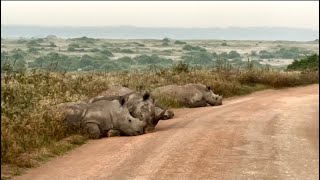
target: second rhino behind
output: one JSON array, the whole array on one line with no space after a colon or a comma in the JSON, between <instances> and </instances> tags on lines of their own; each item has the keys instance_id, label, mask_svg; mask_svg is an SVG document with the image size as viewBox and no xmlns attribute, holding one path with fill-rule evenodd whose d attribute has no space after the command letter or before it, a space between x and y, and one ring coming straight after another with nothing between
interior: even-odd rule
<instances>
[{"instance_id":1,"label":"second rhino behind","mask_svg":"<svg viewBox=\"0 0 320 180\"><path fill-rule=\"evenodd\" d=\"M198 107L203 107L209 105L213 106L222 105L223 96L216 94L214 94L211 88L202 84L187 84L182 86L176 85L169 85L156 88L151 94L156 98L160 98L159 99L163 98L172 100L180 104L181 105L191 108Z\"/></svg>"}]
</instances>

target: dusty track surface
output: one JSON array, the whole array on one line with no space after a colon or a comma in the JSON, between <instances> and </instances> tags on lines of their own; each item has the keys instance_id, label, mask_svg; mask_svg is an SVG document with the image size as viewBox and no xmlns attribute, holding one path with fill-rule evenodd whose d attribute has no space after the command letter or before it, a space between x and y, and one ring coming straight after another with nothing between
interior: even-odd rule
<instances>
[{"instance_id":1,"label":"dusty track surface","mask_svg":"<svg viewBox=\"0 0 320 180\"><path fill-rule=\"evenodd\" d=\"M36 169L32 169L23 176L16 177L16 179L44 180L91 179L113 179L117 180L132 179L141 180L148 179L189 179L215 179L222 180L245 179L279 179L314 180L319 178L319 131L318 127L319 119L319 85L279 90L268 90L255 93L248 96L233 98L225 101L223 106L188 109L181 109L175 110L176 115L174 119L160 122L155 132L135 137L118 137L93 140L66 155L53 160Z\"/></svg>"}]
</instances>

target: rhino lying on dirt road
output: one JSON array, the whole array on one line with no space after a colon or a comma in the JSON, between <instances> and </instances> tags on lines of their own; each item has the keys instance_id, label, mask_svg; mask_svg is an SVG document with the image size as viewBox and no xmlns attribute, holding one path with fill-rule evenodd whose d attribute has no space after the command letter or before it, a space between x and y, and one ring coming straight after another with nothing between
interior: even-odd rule
<instances>
[{"instance_id":1,"label":"rhino lying on dirt road","mask_svg":"<svg viewBox=\"0 0 320 180\"><path fill-rule=\"evenodd\" d=\"M213 106L222 105L223 96L218 94L214 94L211 87L210 86L206 86L202 84L187 84L185 85L187 88L191 86L192 87L194 87L202 92L205 97L205 99L208 99L213 98L214 100L213 104L210 104L210 100L208 100L208 104Z\"/></svg>"},{"instance_id":2,"label":"rhino lying on dirt road","mask_svg":"<svg viewBox=\"0 0 320 180\"><path fill-rule=\"evenodd\" d=\"M99 96L93 98L88 101L88 103L99 102L97 101L103 100L107 100L120 98L120 97L125 99L126 101L126 105L129 110L130 113L133 117L138 118L142 121L146 122L147 124L146 128L145 129L145 133L146 133L151 130L153 130L159 121L159 120L163 119L163 120L171 118L174 116L173 112L165 109L164 111L161 107L156 107L152 98L151 100L149 93L140 94L128 88L119 86L114 86L103 92L99 94Z\"/></svg>"},{"instance_id":3,"label":"rhino lying on dirt road","mask_svg":"<svg viewBox=\"0 0 320 180\"><path fill-rule=\"evenodd\" d=\"M182 86L174 85L170 85L159 87L152 91L151 95L156 98L164 98L173 100L184 106L192 108L197 107L203 107L209 105L214 106L218 105L222 105L222 101L223 97L219 95L213 93L212 89L208 86L206 86L202 84L187 84Z\"/></svg>"},{"instance_id":4,"label":"rhino lying on dirt road","mask_svg":"<svg viewBox=\"0 0 320 180\"><path fill-rule=\"evenodd\" d=\"M85 103L83 102L75 104L67 104L63 105L65 117L66 124L70 126L83 128L94 139L106 136L120 135L121 134L130 136L143 134L144 127L147 126L145 122L141 121L137 118L132 117L129 112L129 111L125 105L125 99L119 97L119 100L111 100L113 101L103 100L91 103Z\"/></svg>"}]
</instances>

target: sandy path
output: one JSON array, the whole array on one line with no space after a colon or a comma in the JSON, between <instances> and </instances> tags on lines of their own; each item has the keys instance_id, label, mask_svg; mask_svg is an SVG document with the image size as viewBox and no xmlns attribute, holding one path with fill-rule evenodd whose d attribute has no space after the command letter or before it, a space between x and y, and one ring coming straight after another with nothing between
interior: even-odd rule
<instances>
[{"instance_id":1,"label":"sandy path","mask_svg":"<svg viewBox=\"0 0 320 180\"><path fill-rule=\"evenodd\" d=\"M176 118L166 121L161 121L157 127L156 132L134 137L118 137L93 140L64 156L55 159L38 168L32 169L22 176L14 179L46 180L89 179L113 179L117 180L134 179L138 180L151 179L157 180L162 179L216 179L220 180L247 179L296 179L313 180L319 178L319 131L318 127L319 119L319 84L310 86L278 90L268 90L254 93L250 95L226 100L222 106L190 109L181 109L175 110Z\"/></svg>"}]
</instances>

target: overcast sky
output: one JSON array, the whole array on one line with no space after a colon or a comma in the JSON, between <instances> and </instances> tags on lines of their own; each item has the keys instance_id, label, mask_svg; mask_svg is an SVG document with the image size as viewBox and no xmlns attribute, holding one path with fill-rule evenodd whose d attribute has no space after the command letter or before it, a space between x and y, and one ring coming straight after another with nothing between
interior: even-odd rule
<instances>
[{"instance_id":1,"label":"overcast sky","mask_svg":"<svg viewBox=\"0 0 320 180\"><path fill-rule=\"evenodd\" d=\"M319 22L319 2L315 1L300 2L294 1L290 2L286 1L280 2L275 1L255 2L221 2L209 1L195 2L182 1L170 2L166 1L158 2L137 1L133 2L116 1L112 2L108 1L100 2L79 1L73 2L50 1L44 2L20 2L16 1L12 2L5 2L1 1L1 21L2 25L31 25L54 26L114 26L125 25L149 27L226 27L230 26L243 27L261 26L276 27L293 27L313 29L318 30Z\"/></svg>"}]
</instances>

